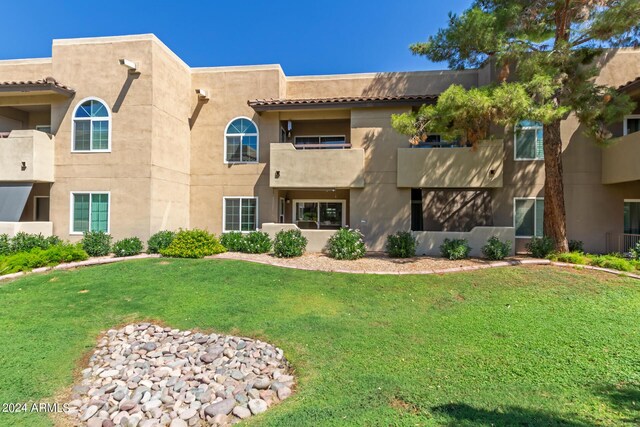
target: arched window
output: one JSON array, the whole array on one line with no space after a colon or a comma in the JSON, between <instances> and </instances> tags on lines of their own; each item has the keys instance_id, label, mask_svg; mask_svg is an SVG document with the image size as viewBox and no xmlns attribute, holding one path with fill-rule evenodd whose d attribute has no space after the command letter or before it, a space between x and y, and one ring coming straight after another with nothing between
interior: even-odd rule
<instances>
[{"instance_id":1,"label":"arched window","mask_svg":"<svg viewBox=\"0 0 640 427\"><path fill-rule=\"evenodd\" d=\"M106 152L110 151L111 131L111 113L105 102L96 98L90 98L81 101L76 107L73 114L72 151L83 152Z\"/></svg>"},{"instance_id":2,"label":"arched window","mask_svg":"<svg viewBox=\"0 0 640 427\"><path fill-rule=\"evenodd\" d=\"M254 122L248 118L240 117L231 121L228 125L225 132L225 163L252 163L258 161L258 129Z\"/></svg>"}]
</instances>

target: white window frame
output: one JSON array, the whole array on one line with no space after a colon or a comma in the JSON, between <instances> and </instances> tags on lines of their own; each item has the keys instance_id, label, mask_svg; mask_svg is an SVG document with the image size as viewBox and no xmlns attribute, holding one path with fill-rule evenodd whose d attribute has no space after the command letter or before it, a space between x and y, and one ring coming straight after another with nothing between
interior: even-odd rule
<instances>
[{"instance_id":1,"label":"white window frame","mask_svg":"<svg viewBox=\"0 0 640 427\"><path fill-rule=\"evenodd\" d=\"M91 195L96 194L108 194L107 229L106 233L110 234L111 230L110 226L111 222L111 212L112 200L110 191L83 191L79 190L77 191L70 191L69 205L70 207L70 212L69 235L83 235L84 232L80 231L74 231L73 227L74 217L74 211L73 207L74 203L74 198L76 194L90 194L89 217L89 231L91 231Z\"/></svg>"},{"instance_id":2,"label":"white window frame","mask_svg":"<svg viewBox=\"0 0 640 427\"><path fill-rule=\"evenodd\" d=\"M623 199L623 233L624 231L624 203L640 203L640 199Z\"/></svg>"},{"instance_id":3,"label":"white window frame","mask_svg":"<svg viewBox=\"0 0 640 427\"><path fill-rule=\"evenodd\" d=\"M242 233L249 233L253 231L257 231L259 227L259 198L256 196L223 196L222 213L222 232L224 233L238 231ZM226 230L226 199L253 199L256 201L255 222L255 229L246 231L238 230ZM240 207L240 212L242 209L242 201ZM240 222L242 222L242 218L240 217ZM241 216L241 211L239 215Z\"/></svg>"},{"instance_id":4,"label":"white window frame","mask_svg":"<svg viewBox=\"0 0 640 427\"><path fill-rule=\"evenodd\" d=\"M342 209L341 227L349 227L346 223L346 199L295 199L291 201L292 205L292 213L291 220L293 224L297 224L296 213L296 203L318 203L318 210L320 203L341 203ZM318 214L318 230L320 225L319 218L319 211Z\"/></svg>"},{"instance_id":5,"label":"white window frame","mask_svg":"<svg viewBox=\"0 0 640 427\"><path fill-rule=\"evenodd\" d=\"M627 120L630 119L640 119L640 114L632 114L630 115L624 116L623 123L623 136L629 135L628 134L628 127Z\"/></svg>"},{"instance_id":6,"label":"white window frame","mask_svg":"<svg viewBox=\"0 0 640 427\"><path fill-rule=\"evenodd\" d=\"M514 127L514 134L513 153L513 157L514 161L544 161L544 155L540 158L536 157L530 158L517 158L517 142L518 130L536 130L544 127L542 126L530 126L520 127L517 123ZM543 134L544 136L544 129ZM537 148L536 151L537 153Z\"/></svg>"},{"instance_id":7,"label":"white window frame","mask_svg":"<svg viewBox=\"0 0 640 427\"><path fill-rule=\"evenodd\" d=\"M224 156L223 158L224 164L258 164L260 159L259 155L260 153L260 141L259 128L257 123L252 119L246 116L238 116L229 121L225 127L224 138ZM248 136L256 136L256 161L227 161L227 136L241 136L241 145L242 143L242 139L245 135ZM256 129L256 133L243 133L229 134L228 131L230 124L239 119L244 119L248 120L253 123Z\"/></svg>"},{"instance_id":8,"label":"white window frame","mask_svg":"<svg viewBox=\"0 0 640 427\"><path fill-rule=\"evenodd\" d=\"M50 199L50 198L50 196L34 196L33 216L33 220L34 222L38 222L36 218L37 218L37 207L38 203L37 199L41 199L45 198ZM49 204L50 202L50 200L49 199ZM51 221L46 221L49 222Z\"/></svg>"},{"instance_id":9,"label":"white window frame","mask_svg":"<svg viewBox=\"0 0 640 427\"><path fill-rule=\"evenodd\" d=\"M279 197L278 204L278 222L281 223L285 223L286 211L286 201L285 197Z\"/></svg>"},{"instance_id":10,"label":"white window frame","mask_svg":"<svg viewBox=\"0 0 640 427\"><path fill-rule=\"evenodd\" d=\"M519 236L515 235L516 231L516 201L521 200L540 200L544 201L544 197L513 197L513 221L514 235L516 239L520 238L521 239L531 239L539 236L535 236L535 231L537 228L537 216L535 210L535 203L534 206L534 235L530 236Z\"/></svg>"},{"instance_id":11,"label":"white window frame","mask_svg":"<svg viewBox=\"0 0 640 427\"><path fill-rule=\"evenodd\" d=\"M82 99L78 102L73 110L71 118L72 122L71 131L71 153L110 153L112 145L112 114L111 109L107 103L107 102L100 98L93 96ZM107 111L108 130L107 149L91 149L93 138L93 126L90 127L90 139L89 150L78 150L74 149L76 128L75 123L76 121L105 121L104 117L97 118L99 117L76 118L75 116L77 111L82 104L91 100L93 100L102 103Z\"/></svg>"}]
</instances>

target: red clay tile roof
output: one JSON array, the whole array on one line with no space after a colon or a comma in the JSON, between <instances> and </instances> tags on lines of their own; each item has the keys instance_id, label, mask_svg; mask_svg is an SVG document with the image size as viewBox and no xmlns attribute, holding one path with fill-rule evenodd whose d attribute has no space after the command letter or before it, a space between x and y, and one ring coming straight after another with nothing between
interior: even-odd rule
<instances>
[{"instance_id":1,"label":"red clay tile roof","mask_svg":"<svg viewBox=\"0 0 640 427\"><path fill-rule=\"evenodd\" d=\"M372 106L393 104L400 105L419 105L437 100L437 95L399 95L397 96L385 96L351 97L317 98L295 99L263 99L249 100L247 104L257 111L262 111L280 109L321 108L357 106Z\"/></svg>"},{"instance_id":2,"label":"red clay tile roof","mask_svg":"<svg viewBox=\"0 0 640 427\"><path fill-rule=\"evenodd\" d=\"M640 85L640 77L639 75L636 79L628 81L628 82L622 85L617 88L618 91L625 91L632 88L632 87Z\"/></svg>"},{"instance_id":3,"label":"red clay tile roof","mask_svg":"<svg viewBox=\"0 0 640 427\"><path fill-rule=\"evenodd\" d=\"M75 94L75 90L58 82L52 77L48 77L39 80L17 81L8 81L0 82L0 92L23 91L52 90L59 93L64 94L69 96Z\"/></svg>"}]
</instances>

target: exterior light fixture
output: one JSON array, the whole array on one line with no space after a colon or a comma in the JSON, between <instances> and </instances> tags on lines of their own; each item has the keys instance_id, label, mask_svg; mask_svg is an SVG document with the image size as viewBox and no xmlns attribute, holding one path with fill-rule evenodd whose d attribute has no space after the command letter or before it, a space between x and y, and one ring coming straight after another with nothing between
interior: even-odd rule
<instances>
[{"instance_id":1,"label":"exterior light fixture","mask_svg":"<svg viewBox=\"0 0 640 427\"><path fill-rule=\"evenodd\" d=\"M124 59L119 59L120 64L128 69L130 73L133 73L138 72L137 69L136 63L130 60L126 59L122 58Z\"/></svg>"}]
</instances>

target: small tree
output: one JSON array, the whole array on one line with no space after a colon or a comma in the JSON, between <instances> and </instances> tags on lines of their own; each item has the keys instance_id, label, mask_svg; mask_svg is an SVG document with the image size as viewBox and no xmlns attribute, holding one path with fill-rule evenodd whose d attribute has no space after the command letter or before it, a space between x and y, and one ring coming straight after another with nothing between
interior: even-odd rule
<instances>
[{"instance_id":1,"label":"small tree","mask_svg":"<svg viewBox=\"0 0 640 427\"><path fill-rule=\"evenodd\" d=\"M552 239L557 251L564 252L568 250L563 182L561 123L570 114L574 112L595 142L603 143L612 138L605 125L620 120L635 108L630 98L612 88L596 84L595 79L606 59L605 47L637 46L640 38L640 0L475 0L470 8L460 15L450 14L449 27L440 30L426 42L412 45L410 50L433 61L447 61L452 69L482 66L489 59L499 72L498 81L491 85L466 90L455 84L442 93L435 105L424 106L417 112L393 116L392 123L397 130L410 136L413 144L425 139L428 132L438 132L475 145L486 136L490 125L495 124L512 127L523 118L543 122L543 144L545 173L544 234Z\"/></svg>"}]
</instances>

